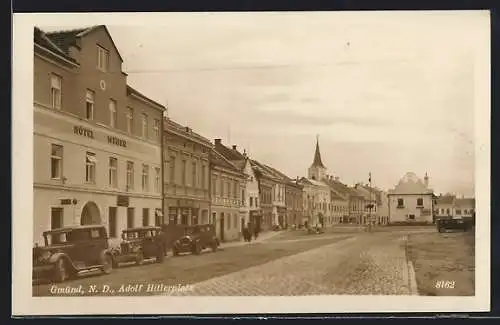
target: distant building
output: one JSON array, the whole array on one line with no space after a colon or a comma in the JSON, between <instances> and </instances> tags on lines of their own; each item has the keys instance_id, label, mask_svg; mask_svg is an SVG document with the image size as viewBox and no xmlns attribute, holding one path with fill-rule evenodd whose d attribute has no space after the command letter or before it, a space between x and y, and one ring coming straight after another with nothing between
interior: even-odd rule
<instances>
[{"instance_id":1,"label":"distant building","mask_svg":"<svg viewBox=\"0 0 500 325\"><path fill-rule=\"evenodd\" d=\"M307 221L308 225L313 226L323 224L324 226L328 226L327 222L330 220L330 212L328 208L331 202L330 199L330 187L323 181L319 181L309 178L304 178L299 179L299 183L303 188L303 214L304 222Z\"/></svg>"},{"instance_id":2,"label":"distant building","mask_svg":"<svg viewBox=\"0 0 500 325\"><path fill-rule=\"evenodd\" d=\"M450 194L446 194L444 195L440 195L435 197L434 212L434 217L437 218L452 218L455 214L455 203L456 199L455 195Z\"/></svg>"},{"instance_id":3,"label":"distant building","mask_svg":"<svg viewBox=\"0 0 500 325\"><path fill-rule=\"evenodd\" d=\"M468 218L475 217L475 198L457 198L455 201L455 215L458 217Z\"/></svg>"},{"instance_id":4,"label":"distant building","mask_svg":"<svg viewBox=\"0 0 500 325\"><path fill-rule=\"evenodd\" d=\"M407 172L394 188L388 192L389 208L389 223L406 222L426 222L433 223L433 218L432 211L434 210L433 203L433 190L428 187L429 184L427 174L424 182L418 178L416 174L412 172Z\"/></svg>"}]
</instances>

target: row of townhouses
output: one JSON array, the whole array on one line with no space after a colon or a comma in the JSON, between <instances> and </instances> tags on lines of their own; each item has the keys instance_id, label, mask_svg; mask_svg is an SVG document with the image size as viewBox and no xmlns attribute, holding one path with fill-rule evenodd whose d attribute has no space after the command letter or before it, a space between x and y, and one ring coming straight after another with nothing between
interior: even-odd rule
<instances>
[{"instance_id":1,"label":"row of townhouses","mask_svg":"<svg viewBox=\"0 0 500 325\"><path fill-rule=\"evenodd\" d=\"M122 69L123 60L105 25L76 30L46 33L35 27L34 36L34 242L41 242L43 231L66 226L94 224L106 224L110 239L118 239L122 229L140 226L170 224L214 224L219 237L225 241L238 239L244 226L249 222L262 230L309 224L327 226L342 223L364 224L370 222L386 224L391 220L425 218L433 209L434 196L421 181L407 176L389 193L366 184L348 186L329 174L321 159L319 140L307 177L290 178L280 171L249 156L235 145L225 146L220 139L210 140L165 116L165 106L147 97L127 83L127 75ZM415 208L410 203L410 192L414 194ZM453 213L460 213L455 203Z\"/></svg>"}]
</instances>

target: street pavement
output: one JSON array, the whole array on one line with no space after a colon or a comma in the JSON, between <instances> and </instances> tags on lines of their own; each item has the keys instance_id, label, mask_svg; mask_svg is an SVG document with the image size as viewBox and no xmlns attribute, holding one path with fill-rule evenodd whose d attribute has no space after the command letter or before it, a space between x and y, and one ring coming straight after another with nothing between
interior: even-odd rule
<instances>
[{"instance_id":1,"label":"street pavement","mask_svg":"<svg viewBox=\"0 0 500 325\"><path fill-rule=\"evenodd\" d=\"M407 262L406 251L406 236L399 232L394 233L373 233L361 234L332 244L279 259L260 265L194 284L192 290L184 292L173 292L168 295L225 296L249 296L266 295L270 296L293 295L347 294L352 295L409 295L416 294L413 273Z\"/></svg>"}]
</instances>

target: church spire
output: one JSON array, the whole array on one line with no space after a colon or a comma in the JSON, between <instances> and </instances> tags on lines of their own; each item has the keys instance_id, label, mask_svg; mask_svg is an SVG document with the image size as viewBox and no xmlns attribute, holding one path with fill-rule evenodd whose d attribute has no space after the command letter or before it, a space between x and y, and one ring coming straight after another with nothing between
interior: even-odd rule
<instances>
[{"instance_id":1,"label":"church spire","mask_svg":"<svg viewBox=\"0 0 500 325\"><path fill-rule=\"evenodd\" d=\"M313 162L311 167L317 167L326 168L323 163L321 157L319 146L319 135L316 136L317 139L316 148Z\"/></svg>"}]
</instances>

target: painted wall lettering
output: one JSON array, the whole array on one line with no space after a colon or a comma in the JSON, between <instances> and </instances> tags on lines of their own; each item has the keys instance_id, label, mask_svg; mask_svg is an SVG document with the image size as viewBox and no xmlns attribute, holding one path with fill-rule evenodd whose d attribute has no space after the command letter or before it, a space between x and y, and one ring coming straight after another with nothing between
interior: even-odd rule
<instances>
[{"instance_id":1,"label":"painted wall lettering","mask_svg":"<svg viewBox=\"0 0 500 325\"><path fill-rule=\"evenodd\" d=\"M94 138L93 130L80 126L74 126L74 134L75 134L91 138L91 139L95 139Z\"/></svg>"},{"instance_id":2,"label":"painted wall lettering","mask_svg":"<svg viewBox=\"0 0 500 325\"><path fill-rule=\"evenodd\" d=\"M107 136L108 143L119 146L123 147L127 147L127 143L126 140L123 140L113 136Z\"/></svg>"}]
</instances>

